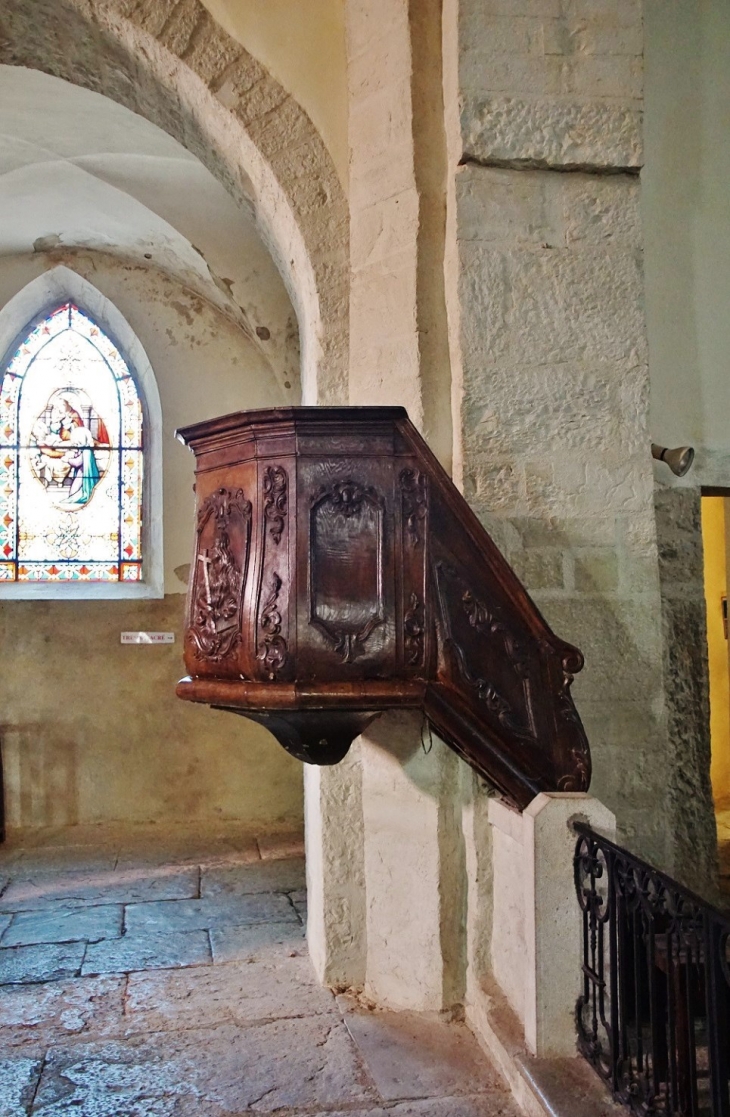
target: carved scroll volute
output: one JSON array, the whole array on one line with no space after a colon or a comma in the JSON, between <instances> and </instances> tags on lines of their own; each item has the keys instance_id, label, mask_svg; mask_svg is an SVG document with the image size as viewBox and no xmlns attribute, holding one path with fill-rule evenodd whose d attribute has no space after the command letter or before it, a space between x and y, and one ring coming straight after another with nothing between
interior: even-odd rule
<instances>
[{"instance_id":1,"label":"carved scroll volute","mask_svg":"<svg viewBox=\"0 0 730 1117\"><path fill-rule=\"evenodd\" d=\"M289 515L290 499L288 470L281 464L264 466L261 482L261 565L256 615L256 673L260 679L270 682L286 681L292 677L294 666L289 637L289 604L290 588L289 555Z\"/></svg>"},{"instance_id":2,"label":"carved scroll volute","mask_svg":"<svg viewBox=\"0 0 730 1117\"><path fill-rule=\"evenodd\" d=\"M570 692L574 677L583 667L584 661L582 654L577 648L564 644L554 656L560 663L554 665L557 695L556 710L556 736L561 748L563 763L567 760L571 770L558 779L558 790L564 792L586 792L590 785L592 770L589 744Z\"/></svg>"},{"instance_id":3,"label":"carved scroll volute","mask_svg":"<svg viewBox=\"0 0 730 1117\"><path fill-rule=\"evenodd\" d=\"M241 488L233 489L220 487L208 496L199 507L197 516L195 557L188 603L188 621L186 631L186 666L192 676L235 676L239 673L239 662L242 639L242 616L244 592L250 553L251 505Z\"/></svg>"},{"instance_id":4,"label":"carved scroll volute","mask_svg":"<svg viewBox=\"0 0 730 1117\"><path fill-rule=\"evenodd\" d=\"M418 675L424 672L427 655L427 629L426 612L428 599L426 581L428 525L428 482L425 474L414 467L401 469L398 478L401 512L401 567L402 571L401 626L401 652L404 668L410 674Z\"/></svg>"}]
</instances>

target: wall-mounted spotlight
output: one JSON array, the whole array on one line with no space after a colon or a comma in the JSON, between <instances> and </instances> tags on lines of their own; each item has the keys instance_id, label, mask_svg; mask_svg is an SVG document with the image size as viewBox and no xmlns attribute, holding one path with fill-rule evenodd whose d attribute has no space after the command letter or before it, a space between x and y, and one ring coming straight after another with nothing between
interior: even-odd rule
<instances>
[{"instance_id":1,"label":"wall-mounted spotlight","mask_svg":"<svg viewBox=\"0 0 730 1117\"><path fill-rule=\"evenodd\" d=\"M652 444L651 451L654 459L664 462L676 476L681 477L685 475L691 467L694 459L694 449L690 447L682 447L671 449Z\"/></svg>"}]
</instances>

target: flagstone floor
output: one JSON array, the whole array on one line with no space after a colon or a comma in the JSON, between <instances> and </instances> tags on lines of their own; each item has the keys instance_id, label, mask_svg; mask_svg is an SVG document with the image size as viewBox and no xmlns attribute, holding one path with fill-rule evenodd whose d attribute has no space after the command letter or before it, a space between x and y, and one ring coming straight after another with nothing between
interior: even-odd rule
<instances>
[{"instance_id":1,"label":"flagstone floor","mask_svg":"<svg viewBox=\"0 0 730 1117\"><path fill-rule=\"evenodd\" d=\"M232 826L195 834L149 827L125 830L80 828L18 836L0 848L0 1116L5 1117L222 1117L269 1113L292 1117L518 1117L516 1106L466 1028L434 1018L374 1011L352 998L338 996L316 984L303 937L306 902L302 842L294 835L247 836Z\"/></svg>"}]
</instances>

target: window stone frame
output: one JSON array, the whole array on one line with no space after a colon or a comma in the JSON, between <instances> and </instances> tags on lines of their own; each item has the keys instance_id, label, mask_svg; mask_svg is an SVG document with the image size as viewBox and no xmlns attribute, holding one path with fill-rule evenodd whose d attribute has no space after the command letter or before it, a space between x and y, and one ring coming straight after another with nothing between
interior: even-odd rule
<instances>
[{"instance_id":1,"label":"window stone frame","mask_svg":"<svg viewBox=\"0 0 730 1117\"><path fill-rule=\"evenodd\" d=\"M30 325L65 301L72 301L88 314L116 345L133 375L143 410L144 451L142 545L143 581L134 583L116 582L0 582L0 600L158 599L164 597L163 544L162 414L159 392L155 375L144 348L130 325L115 305L81 275L61 264L26 284L0 311L0 371L3 376L9 360Z\"/></svg>"}]
</instances>

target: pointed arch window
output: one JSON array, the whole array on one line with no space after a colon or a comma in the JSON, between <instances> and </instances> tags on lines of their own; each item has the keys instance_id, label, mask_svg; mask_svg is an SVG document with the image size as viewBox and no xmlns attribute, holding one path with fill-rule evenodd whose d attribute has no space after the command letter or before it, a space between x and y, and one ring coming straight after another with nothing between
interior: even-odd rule
<instances>
[{"instance_id":1,"label":"pointed arch window","mask_svg":"<svg viewBox=\"0 0 730 1117\"><path fill-rule=\"evenodd\" d=\"M143 550L145 426L142 403L132 371L113 341L90 315L68 300L25 330L25 336L3 369L0 391L0 583L140 583L143 579Z\"/></svg>"}]
</instances>

